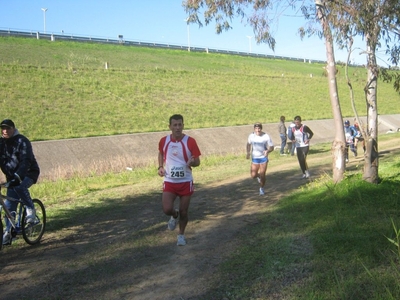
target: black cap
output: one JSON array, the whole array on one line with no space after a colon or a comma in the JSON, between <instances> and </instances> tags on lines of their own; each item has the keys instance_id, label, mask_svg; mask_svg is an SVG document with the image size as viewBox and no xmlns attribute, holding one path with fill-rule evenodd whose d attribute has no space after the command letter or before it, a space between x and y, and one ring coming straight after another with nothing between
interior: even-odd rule
<instances>
[{"instance_id":1,"label":"black cap","mask_svg":"<svg viewBox=\"0 0 400 300\"><path fill-rule=\"evenodd\" d=\"M2 121L0 126L1 128L6 127L11 128L15 128L15 125L13 121L9 119L6 119Z\"/></svg>"}]
</instances>

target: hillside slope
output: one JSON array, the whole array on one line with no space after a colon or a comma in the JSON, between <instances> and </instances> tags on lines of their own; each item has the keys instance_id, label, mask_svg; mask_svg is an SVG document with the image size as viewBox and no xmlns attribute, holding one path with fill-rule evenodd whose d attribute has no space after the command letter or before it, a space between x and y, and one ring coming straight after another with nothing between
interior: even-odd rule
<instances>
[{"instance_id":1,"label":"hillside slope","mask_svg":"<svg viewBox=\"0 0 400 300\"><path fill-rule=\"evenodd\" d=\"M278 122L281 115L285 115L288 120L299 114L305 120L331 119L332 115L329 98L327 79L324 75L323 65L273 59L246 57L222 54L211 54L174 50L69 42L52 42L44 40L0 37L1 64L0 75L2 107L1 117L13 119L22 133L34 141L163 131L167 128L169 116L176 113L184 114L186 129L193 129L247 125L256 122L271 123ZM389 83L379 81L379 114L400 114L399 98ZM360 68L349 68L355 95L356 104L360 115L365 115L364 88L367 70ZM339 71L337 76L343 116L353 116L343 67L338 67ZM105 62L109 62L109 69L104 69Z\"/></svg>"}]
</instances>

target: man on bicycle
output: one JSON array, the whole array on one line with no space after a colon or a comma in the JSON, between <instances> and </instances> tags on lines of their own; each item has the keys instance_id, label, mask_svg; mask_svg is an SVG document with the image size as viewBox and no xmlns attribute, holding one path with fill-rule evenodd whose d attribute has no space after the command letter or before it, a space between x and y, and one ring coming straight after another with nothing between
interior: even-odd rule
<instances>
[{"instance_id":1,"label":"man on bicycle","mask_svg":"<svg viewBox=\"0 0 400 300\"><path fill-rule=\"evenodd\" d=\"M26 206L26 218L27 222L34 222L36 212L28 189L37 181L40 173L40 169L33 153L31 142L24 136L20 134L13 121L9 119L5 119L0 124L2 135L0 139L0 166L3 173L5 174L7 182L9 182L9 186L7 190L7 196L12 198L21 199ZM6 222L6 226L3 237L3 244L9 244L11 237L10 233L11 225L7 218ZM5 204L10 212L15 212L17 208L17 202L5 200Z\"/></svg>"}]
</instances>

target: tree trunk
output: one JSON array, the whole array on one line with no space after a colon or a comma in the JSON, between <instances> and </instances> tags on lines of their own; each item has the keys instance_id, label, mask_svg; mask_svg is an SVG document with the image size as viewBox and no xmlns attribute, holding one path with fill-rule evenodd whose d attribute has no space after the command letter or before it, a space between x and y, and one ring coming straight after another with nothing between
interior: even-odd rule
<instances>
[{"instance_id":1,"label":"tree trunk","mask_svg":"<svg viewBox=\"0 0 400 300\"><path fill-rule=\"evenodd\" d=\"M365 95L367 110L367 136L365 137L366 147L365 159L363 177L364 180L371 183L378 183L379 178L378 177L379 155L378 150L378 124L377 95L377 81L379 72L376 60L376 54L375 52L377 39L369 34L367 34L366 39L368 52L367 57L367 84L365 88Z\"/></svg>"},{"instance_id":2,"label":"tree trunk","mask_svg":"<svg viewBox=\"0 0 400 300\"><path fill-rule=\"evenodd\" d=\"M317 14L324 32L327 60L327 64L326 69L328 77L329 93L335 127L335 137L332 146L332 157L333 181L336 183L341 181L344 177L345 165L345 137L343 125L343 120L340 105L337 86L336 73L336 67L334 55L333 40L331 31L325 15L325 10L323 5L320 1L316 0Z\"/></svg>"}]
</instances>

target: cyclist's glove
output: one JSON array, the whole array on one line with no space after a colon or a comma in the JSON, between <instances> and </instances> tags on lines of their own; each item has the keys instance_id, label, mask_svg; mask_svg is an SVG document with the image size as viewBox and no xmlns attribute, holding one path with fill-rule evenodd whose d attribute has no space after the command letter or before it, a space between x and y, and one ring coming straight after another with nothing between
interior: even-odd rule
<instances>
[{"instance_id":1,"label":"cyclist's glove","mask_svg":"<svg viewBox=\"0 0 400 300\"><path fill-rule=\"evenodd\" d=\"M8 186L11 187L12 187L20 185L20 183L18 179L13 179L9 182Z\"/></svg>"},{"instance_id":2,"label":"cyclist's glove","mask_svg":"<svg viewBox=\"0 0 400 300\"><path fill-rule=\"evenodd\" d=\"M20 176L19 178L18 174L14 174L14 178L9 182L9 186L11 187L20 185L21 181Z\"/></svg>"}]
</instances>

